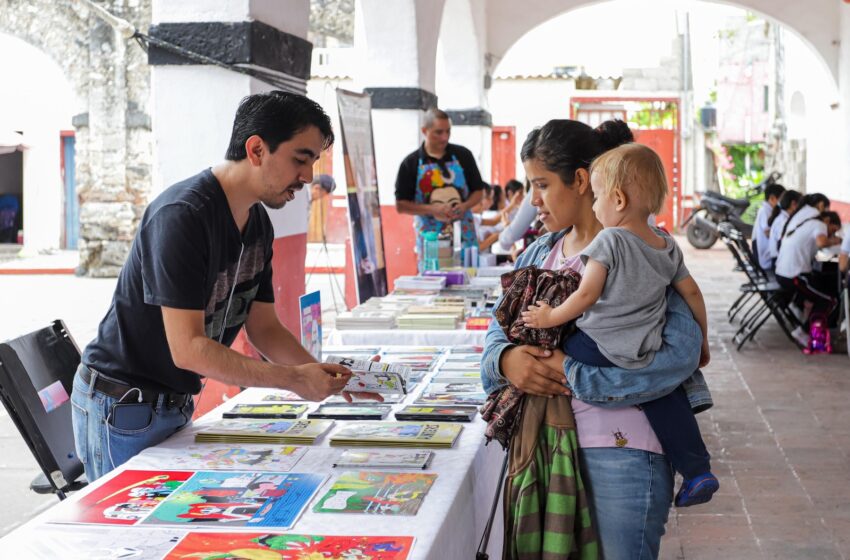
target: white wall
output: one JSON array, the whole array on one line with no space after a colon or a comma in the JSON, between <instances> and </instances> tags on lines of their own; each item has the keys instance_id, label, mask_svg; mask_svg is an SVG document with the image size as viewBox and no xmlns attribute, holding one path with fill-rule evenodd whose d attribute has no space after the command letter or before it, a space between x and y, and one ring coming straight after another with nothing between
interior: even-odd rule
<instances>
[{"instance_id":1,"label":"white wall","mask_svg":"<svg viewBox=\"0 0 850 560\"><path fill-rule=\"evenodd\" d=\"M23 211L25 252L59 248L64 220L64 188L60 167L60 130L72 130L71 117L80 110L81 105L59 66L39 49L17 38L0 33L0 76L4 77L0 91L0 129L24 131L25 141L31 148L24 153L23 185L24 195Z\"/></svg>"}]
</instances>

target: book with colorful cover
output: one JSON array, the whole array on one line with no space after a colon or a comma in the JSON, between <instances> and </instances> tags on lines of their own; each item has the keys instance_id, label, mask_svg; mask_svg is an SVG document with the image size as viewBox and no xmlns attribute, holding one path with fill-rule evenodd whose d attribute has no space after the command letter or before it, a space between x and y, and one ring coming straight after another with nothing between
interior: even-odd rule
<instances>
[{"instance_id":1,"label":"book with colorful cover","mask_svg":"<svg viewBox=\"0 0 850 560\"><path fill-rule=\"evenodd\" d=\"M189 445L180 449L178 453L173 449L155 447L149 448L134 458L134 466L146 468L155 468L160 465L167 464L173 468L189 470L257 470L281 472L289 472L306 452L308 448L290 445L268 445L242 444L238 446L216 445L204 444L206 445Z\"/></svg>"},{"instance_id":2,"label":"book with colorful cover","mask_svg":"<svg viewBox=\"0 0 850 560\"><path fill-rule=\"evenodd\" d=\"M188 559L203 560L224 559L285 560L408 560L415 538L407 536L332 536L239 532L189 532L163 560L184 560Z\"/></svg>"},{"instance_id":3,"label":"book with colorful cover","mask_svg":"<svg viewBox=\"0 0 850 560\"><path fill-rule=\"evenodd\" d=\"M406 398L405 394L400 393L396 394L381 394L383 401L377 401L368 397L361 397L355 394L351 395L353 403L349 403L342 395L332 395L323 401L322 404L326 404L348 406L366 406L376 404L396 404L401 402ZM412 387L408 384L408 390Z\"/></svg>"},{"instance_id":4,"label":"book with colorful cover","mask_svg":"<svg viewBox=\"0 0 850 560\"><path fill-rule=\"evenodd\" d=\"M407 394L406 380L411 372L407 366L396 364L366 360L360 360L342 356L332 355L325 358L325 363L333 363L345 366L352 371L352 376L349 380L344 390L352 392L368 392L382 394Z\"/></svg>"},{"instance_id":5,"label":"book with colorful cover","mask_svg":"<svg viewBox=\"0 0 850 560\"><path fill-rule=\"evenodd\" d=\"M299 306L301 314L300 335L301 333L301 344L315 359L320 360L322 355L322 324L321 295L319 290L311 293L305 294L299 297Z\"/></svg>"},{"instance_id":6,"label":"book with colorful cover","mask_svg":"<svg viewBox=\"0 0 850 560\"><path fill-rule=\"evenodd\" d=\"M378 515L416 515L424 499L437 477L435 474L402 472L359 471L342 473L314 507L313 511L319 513L360 513Z\"/></svg>"},{"instance_id":7,"label":"book with colorful cover","mask_svg":"<svg viewBox=\"0 0 850 560\"><path fill-rule=\"evenodd\" d=\"M478 353L478 354L483 353L483 346L477 345L457 345L450 348L450 355L455 354Z\"/></svg>"},{"instance_id":8,"label":"book with colorful cover","mask_svg":"<svg viewBox=\"0 0 850 560\"><path fill-rule=\"evenodd\" d=\"M480 362L482 358L482 354L477 352L473 353L458 353L452 352L446 356L445 363L454 362Z\"/></svg>"},{"instance_id":9,"label":"book with colorful cover","mask_svg":"<svg viewBox=\"0 0 850 560\"><path fill-rule=\"evenodd\" d=\"M479 393L483 391L483 387L480 378L477 380L457 383L435 382L431 382L424 390L425 393L443 394L444 393L454 394L463 393Z\"/></svg>"},{"instance_id":10,"label":"book with colorful cover","mask_svg":"<svg viewBox=\"0 0 850 560\"><path fill-rule=\"evenodd\" d=\"M342 452L333 465L334 468L394 468L415 469L422 470L429 467L435 452L427 450L396 450L392 449L382 450L356 450L350 449Z\"/></svg>"},{"instance_id":11,"label":"book with colorful cover","mask_svg":"<svg viewBox=\"0 0 850 560\"><path fill-rule=\"evenodd\" d=\"M195 434L195 443L247 443L310 444L327 431L333 424L333 420L263 420L239 418L235 419L223 419Z\"/></svg>"},{"instance_id":12,"label":"book with colorful cover","mask_svg":"<svg viewBox=\"0 0 850 560\"><path fill-rule=\"evenodd\" d=\"M330 438L330 446L396 447L425 447L448 448L452 447L460 433L462 426L450 423L428 422L398 422L381 421L377 422L354 422L346 425Z\"/></svg>"},{"instance_id":13,"label":"book with colorful cover","mask_svg":"<svg viewBox=\"0 0 850 560\"><path fill-rule=\"evenodd\" d=\"M418 398L414 401L414 405L457 405L480 406L487 400L487 394L483 392L477 393L430 393L426 391Z\"/></svg>"},{"instance_id":14,"label":"book with colorful cover","mask_svg":"<svg viewBox=\"0 0 850 560\"><path fill-rule=\"evenodd\" d=\"M263 419L286 418L296 418L306 411L308 405L304 404L278 404L266 403L264 404L238 404L228 411L222 414L222 418L258 418Z\"/></svg>"},{"instance_id":15,"label":"book with colorful cover","mask_svg":"<svg viewBox=\"0 0 850 560\"><path fill-rule=\"evenodd\" d=\"M362 420L383 420L389 413L392 407L385 405L364 406L346 405L321 405L317 410L308 414L308 418L329 419Z\"/></svg>"},{"instance_id":16,"label":"book with colorful cover","mask_svg":"<svg viewBox=\"0 0 850 560\"><path fill-rule=\"evenodd\" d=\"M263 396L261 400L264 402L275 402L298 401L305 401L302 397L292 391L284 390L275 390Z\"/></svg>"},{"instance_id":17,"label":"book with colorful cover","mask_svg":"<svg viewBox=\"0 0 850 560\"><path fill-rule=\"evenodd\" d=\"M431 406L413 405L406 407L395 413L395 419L405 421L439 421L462 422L471 422L477 412L477 407L473 406Z\"/></svg>"},{"instance_id":18,"label":"book with colorful cover","mask_svg":"<svg viewBox=\"0 0 850 560\"><path fill-rule=\"evenodd\" d=\"M204 471L196 473L149 514L143 521L142 525L171 525L183 526L203 524L210 527L232 526L247 527L271 527L286 529L292 527L306 506L327 478L325 475L302 473L279 473L236 471L225 472Z\"/></svg>"},{"instance_id":19,"label":"book with colorful cover","mask_svg":"<svg viewBox=\"0 0 850 560\"><path fill-rule=\"evenodd\" d=\"M478 370L439 370L431 380L434 383L469 383L480 382L481 378L481 372Z\"/></svg>"},{"instance_id":20,"label":"book with colorful cover","mask_svg":"<svg viewBox=\"0 0 850 560\"><path fill-rule=\"evenodd\" d=\"M95 489L78 500L65 502L55 510L56 514L49 521L63 523L91 523L117 525L134 525L144 518L195 473L191 471L134 470L125 470L117 473Z\"/></svg>"}]
</instances>

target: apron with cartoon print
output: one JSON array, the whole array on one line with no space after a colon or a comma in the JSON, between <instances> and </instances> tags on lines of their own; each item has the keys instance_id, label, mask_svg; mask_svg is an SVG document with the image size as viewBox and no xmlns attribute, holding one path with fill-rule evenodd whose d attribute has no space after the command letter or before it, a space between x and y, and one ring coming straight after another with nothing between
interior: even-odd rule
<instances>
[{"instance_id":1,"label":"apron with cartoon print","mask_svg":"<svg viewBox=\"0 0 850 560\"><path fill-rule=\"evenodd\" d=\"M419 204L441 203L447 206L454 206L468 199L470 193L462 166L454 155L443 167L437 162L425 162L420 153L417 172L417 186L415 196L415 202ZM443 223L430 216L415 216L414 225L416 232L417 251L421 269L423 252L422 241L422 233L432 231L438 232L441 239L453 240L453 225L449 223ZM478 247L478 241L475 230L472 212L467 210L460 219L461 227L461 244L462 248Z\"/></svg>"}]
</instances>

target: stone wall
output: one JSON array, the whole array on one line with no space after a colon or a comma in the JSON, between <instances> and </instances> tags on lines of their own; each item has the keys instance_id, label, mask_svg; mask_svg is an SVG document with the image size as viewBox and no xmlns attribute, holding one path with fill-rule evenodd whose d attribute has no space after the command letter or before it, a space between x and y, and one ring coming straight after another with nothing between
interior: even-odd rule
<instances>
[{"instance_id":1,"label":"stone wall","mask_svg":"<svg viewBox=\"0 0 850 560\"><path fill-rule=\"evenodd\" d=\"M78 113L73 120L76 137L76 170L77 192L80 202L80 258L79 273L91 276L116 276L127 257L135 231L148 200L151 184L152 148L149 109L150 72L146 54L135 42L123 39L83 4L74 0L0 0L0 32L20 38L42 50L61 67L81 102ZM99 0L103 7L146 32L151 21L151 0Z\"/></svg>"}]
</instances>

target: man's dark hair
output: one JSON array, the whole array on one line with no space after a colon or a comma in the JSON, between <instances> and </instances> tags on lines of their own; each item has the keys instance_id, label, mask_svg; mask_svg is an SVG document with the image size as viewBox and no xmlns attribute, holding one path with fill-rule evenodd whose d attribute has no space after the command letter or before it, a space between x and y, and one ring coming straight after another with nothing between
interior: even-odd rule
<instances>
[{"instance_id":1,"label":"man's dark hair","mask_svg":"<svg viewBox=\"0 0 850 560\"><path fill-rule=\"evenodd\" d=\"M323 138L322 150L329 148L334 143L334 135L330 119L318 104L304 96L282 91L276 90L266 93L251 95L242 99L236 113L230 141L225 158L232 161L240 161L247 157L245 143L250 136L259 135L273 153L281 143L287 141L310 126L315 126L320 132Z\"/></svg>"},{"instance_id":2,"label":"man's dark hair","mask_svg":"<svg viewBox=\"0 0 850 560\"><path fill-rule=\"evenodd\" d=\"M779 198L786 190L784 186L778 183L773 183L765 187L764 194L764 200L767 201L772 196Z\"/></svg>"}]
</instances>

